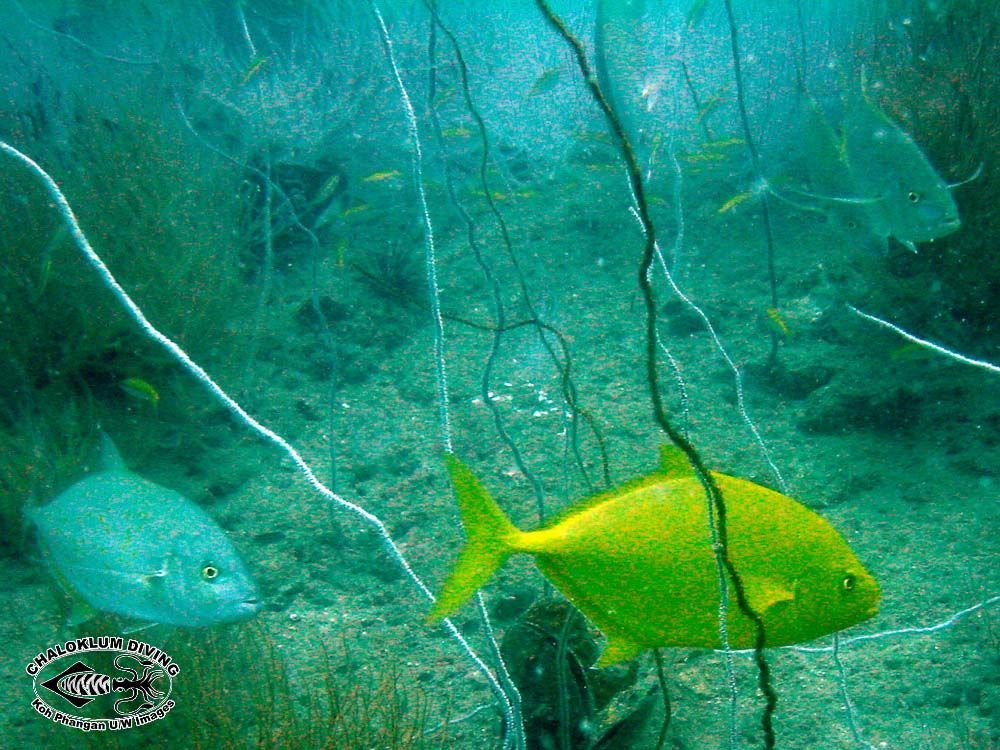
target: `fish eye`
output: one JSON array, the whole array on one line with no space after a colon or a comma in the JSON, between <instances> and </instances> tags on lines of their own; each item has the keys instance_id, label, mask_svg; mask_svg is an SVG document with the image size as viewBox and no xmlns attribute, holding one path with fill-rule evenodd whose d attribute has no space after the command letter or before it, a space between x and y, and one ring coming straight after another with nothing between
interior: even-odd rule
<instances>
[{"instance_id":1,"label":"fish eye","mask_svg":"<svg viewBox=\"0 0 1000 750\"><path fill-rule=\"evenodd\" d=\"M202 569L201 573L204 580L209 581L213 580L218 577L220 572L218 568L210 564L206 564Z\"/></svg>"},{"instance_id":2,"label":"fish eye","mask_svg":"<svg viewBox=\"0 0 1000 750\"><path fill-rule=\"evenodd\" d=\"M857 580L853 574L848 574L843 577L841 584L842 588L845 592L851 591L855 588Z\"/></svg>"},{"instance_id":3,"label":"fish eye","mask_svg":"<svg viewBox=\"0 0 1000 750\"><path fill-rule=\"evenodd\" d=\"M907 194L907 199L910 203L914 204L918 203L921 199L920 193L911 190Z\"/></svg>"}]
</instances>

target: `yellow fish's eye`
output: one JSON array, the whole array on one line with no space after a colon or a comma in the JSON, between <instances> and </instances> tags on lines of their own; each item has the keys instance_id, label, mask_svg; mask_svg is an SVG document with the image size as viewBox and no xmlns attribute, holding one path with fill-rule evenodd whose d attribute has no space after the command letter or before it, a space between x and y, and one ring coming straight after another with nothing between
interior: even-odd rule
<instances>
[{"instance_id":1,"label":"yellow fish's eye","mask_svg":"<svg viewBox=\"0 0 1000 750\"><path fill-rule=\"evenodd\" d=\"M910 203L914 204L918 203L921 199L920 193L911 190L907 194L907 198Z\"/></svg>"},{"instance_id":2,"label":"yellow fish's eye","mask_svg":"<svg viewBox=\"0 0 1000 750\"><path fill-rule=\"evenodd\" d=\"M203 567L202 572L201 570L203 579L209 581L213 580L218 577L220 572L218 568L210 564L208 564Z\"/></svg>"},{"instance_id":3,"label":"yellow fish's eye","mask_svg":"<svg viewBox=\"0 0 1000 750\"><path fill-rule=\"evenodd\" d=\"M847 574L842 580L841 584L844 591L847 592L851 591L855 588L856 582L856 577L852 574Z\"/></svg>"}]
</instances>

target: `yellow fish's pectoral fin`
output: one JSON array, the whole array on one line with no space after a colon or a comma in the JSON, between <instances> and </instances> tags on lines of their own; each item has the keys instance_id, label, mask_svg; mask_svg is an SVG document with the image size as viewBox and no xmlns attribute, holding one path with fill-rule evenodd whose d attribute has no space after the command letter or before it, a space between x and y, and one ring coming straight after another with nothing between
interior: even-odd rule
<instances>
[{"instance_id":1,"label":"yellow fish's pectoral fin","mask_svg":"<svg viewBox=\"0 0 1000 750\"><path fill-rule=\"evenodd\" d=\"M748 598L751 605L758 614L762 614L774 606L783 603L795 601L795 594L793 589L782 582L770 578L743 574L741 578Z\"/></svg>"},{"instance_id":2,"label":"yellow fish's pectoral fin","mask_svg":"<svg viewBox=\"0 0 1000 750\"><path fill-rule=\"evenodd\" d=\"M645 649L624 637L608 635L608 643L595 665L597 668L601 668L613 665L632 658L636 656Z\"/></svg>"},{"instance_id":3,"label":"yellow fish's pectoral fin","mask_svg":"<svg viewBox=\"0 0 1000 750\"><path fill-rule=\"evenodd\" d=\"M426 620L428 624L434 624L453 613L486 582L516 549L512 543L521 533L509 520L471 470L452 454L446 454L445 461L467 537L467 541Z\"/></svg>"}]
</instances>

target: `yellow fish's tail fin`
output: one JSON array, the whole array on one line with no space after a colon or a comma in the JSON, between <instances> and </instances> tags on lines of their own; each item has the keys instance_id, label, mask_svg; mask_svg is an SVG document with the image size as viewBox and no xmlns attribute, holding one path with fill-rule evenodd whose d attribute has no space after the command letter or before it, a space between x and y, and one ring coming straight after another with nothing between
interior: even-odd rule
<instances>
[{"instance_id":1,"label":"yellow fish's tail fin","mask_svg":"<svg viewBox=\"0 0 1000 750\"><path fill-rule=\"evenodd\" d=\"M470 469L452 454L446 454L445 459L467 537L467 541L427 618L428 624L433 624L452 614L487 581L515 550L510 542L521 532L513 525Z\"/></svg>"}]
</instances>

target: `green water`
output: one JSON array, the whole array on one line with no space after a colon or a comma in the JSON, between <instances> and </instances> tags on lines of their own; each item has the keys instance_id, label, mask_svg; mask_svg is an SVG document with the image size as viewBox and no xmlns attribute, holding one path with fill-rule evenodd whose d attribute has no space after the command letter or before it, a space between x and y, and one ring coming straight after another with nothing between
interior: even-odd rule
<instances>
[{"instance_id":1,"label":"green water","mask_svg":"<svg viewBox=\"0 0 1000 750\"><path fill-rule=\"evenodd\" d=\"M583 497L653 470L666 423L712 468L780 490L821 513L845 538L883 590L879 614L842 634L837 662L829 639L764 653L775 693L776 748L995 748L1000 740L997 501L1000 402L996 389L998 267L996 213L1000 15L988 2L735 3L741 78L734 74L731 30L722 1L553 5L580 41L630 144L655 241L648 298L638 282L649 238L637 218L621 144L567 44L532 2L442 4L436 26L426 4L391 2L377 8L355 3L93 3L11 2L2 23L0 139L38 162L59 185L91 245L151 324L180 347L252 417L300 454L328 494L311 484L283 448L249 424L138 323L85 257L38 175L7 152L0 157L0 563L2 571L0 746L123 747L497 747L514 737L500 707L515 691L485 678L498 672L486 625L472 604L453 618L480 664L444 629L423 624L431 602L410 573L436 592L464 539L441 456L449 449L472 467L518 526L527 529ZM113 438L131 470L196 502L231 538L266 602L253 621L219 628L148 627L137 636L176 657L175 711L143 730L84 734L38 716L26 663L70 636L116 634L135 624L104 616L75 630L65 625L68 600L42 563L23 509L49 501L99 466L99 426ZM521 691L527 747L655 748L664 715L653 653L615 671L590 670L604 642L525 559L514 558L483 591L485 611ZM962 224L910 249L866 226L863 207L883 198L836 162L840 204L805 196L825 169L793 116L803 79L839 138L864 72L870 99L946 185L957 205ZM753 654L665 648L661 655L672 708L665 748L763 747L767 740ZM981 363L962 363L856 314L850 306ZM663 404L659 420L651 397L650 352ZM914 168L887 166L903 185ZM614 32L595 36L599 16Z\"/></svg>"}]
</instances>

